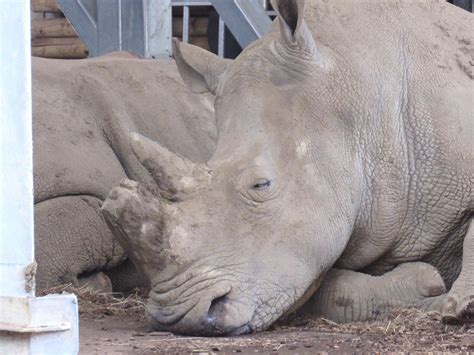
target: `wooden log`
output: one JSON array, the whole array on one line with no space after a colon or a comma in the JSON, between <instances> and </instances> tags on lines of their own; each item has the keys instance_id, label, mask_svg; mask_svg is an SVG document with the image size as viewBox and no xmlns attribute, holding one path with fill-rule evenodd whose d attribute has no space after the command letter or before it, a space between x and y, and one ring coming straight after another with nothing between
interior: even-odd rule
<instances>
[{"instance_id":1,"label":"wooden log","mask_svg":"<svg viewBox=\"0 0 474 355\"><path fill-rule=\"evenodd\" d=\"M207 36L208 18L206 17L191 17L189 25L189 32L190 37L195 36ZM183 18L175 17L172 22L173 32L173 36L176 37L181 38L183 33Z\"/></svg>"},{"instance_id":2,"label":"wooden log","mask_svg":"<svg viewBox=\"0 0 474 355\"><path fill-rule=\"evenodd\" d=\"M47 37L43 38L38 38L32 39L32 54L33 56L49 58L68 59L77 59L86 58L88 55L88 50L79 38L67 37L56 38Z\"/></svg>"},{"instance_id":3,"label":"wooden log","mask_svg":"<svg viewBox=\"0 0 474 355\"><path fill-rule=\"evenodd\" d=\"M88 57L88 50L82 44L75 46L63 46L59 45L55 46L32 47L32 56L38 57L60 59L84 59Z\"/></svg>"},{"instance_id":4,"label":"wooden log","mask_svg":"<svg viewBox=\"0 0 474 355\"><path fill-rule=\"evenodd\" d=\"M31 24L31 34L32 38L53 37L77 37L75 30L66 18L54 18L56 19L51 19L33 20Z\"/></svg>"},{"instance_id":5,"label":"wooden log","mask_svg":"<svg viewBox=\"0 0 474 355\"><path fill-rule=\"evenodd\" d=\"M61 13L62 12L58 5L57 4L56 0L31 0L31 10L35 12L57 12Z\"/></svg>"},{"instance_id":6,"label":"wooden log","mask_svg":"<svg viewBox=\"0 0 474 355\"><path fill-rule=\"evenodd\" d=\"M189 43L195 45L204 49L209 50L208 39L209 38L204 36L200 36L198 37L190 37Z\"/></svg>"},{"instance_id":7,"label":"wooden log","mask_svg":"<svg viewBox=\"0 0 474 355\"><path fill-rule=\"evenodd\" d=\"M82 41L77 37L42 37L38 38L32 38L32 47L42 46L53 45L75 45L79 42L82 43Z\"/></svg>"}]
</instances>

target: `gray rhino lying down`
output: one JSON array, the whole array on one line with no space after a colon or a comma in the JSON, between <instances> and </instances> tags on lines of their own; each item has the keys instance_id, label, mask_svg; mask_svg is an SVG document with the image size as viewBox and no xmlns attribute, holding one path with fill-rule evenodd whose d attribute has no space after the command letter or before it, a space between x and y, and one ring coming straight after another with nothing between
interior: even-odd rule
<instances>
[{"instance_id":1,"label":"gray rhino lying down","mask_svg":"<svg viewBox=\"0 0 474 355\"><path fill-rule=\"evenodd\" d=\"M307 1L303 20L305 0L273 0L274 7L278 12L279 28L247 48L235 61L224 60L190 45L175 43L174 53L181 74L194 92L211 92L216 95L217 147L208 163L196 164L167 150L157 140L133 132L130 137L134 153L157 181L160 194L150 193L139 183L127 180L111 191L102 208L108 223L133 260L151 280L152 287L147 307L154 328L190 334L236 334L264 330L282 314L298 307L314 295L305 308L337 321L367 320L397 307L416 305L441 309L443 319L463 321L474 317L474 253L473 200L474 161L473 133L474 117L473 94L473 15L442 1L329 1L321 0Z\"/></svg>"},{"instance_id":2,"label":"gray rhino lying down","mask_svg":"<svg viewBox=\"0 0 474 355\"><path fill-rule=\"evenodd\" d=\"M134 287L140 283L130 263L121 264L125 258L124 251L112 236L100 212L100 207L109 190L125 178L146 182L152 179L130 150L128 131L138 131L160 142L171 150L196 161L206 161L215 146L215 123L213 109L213 96L209 94L197 95L189 92L180 78L174 62L142 60L125 53L121 53L93 59L73 61L33 58L33 110L36 258L38 263L37 286L43 288L63 283L88 284L110 290L110 281L103 271L112 279L116 290Z\"/></svg>"}]
</instances>

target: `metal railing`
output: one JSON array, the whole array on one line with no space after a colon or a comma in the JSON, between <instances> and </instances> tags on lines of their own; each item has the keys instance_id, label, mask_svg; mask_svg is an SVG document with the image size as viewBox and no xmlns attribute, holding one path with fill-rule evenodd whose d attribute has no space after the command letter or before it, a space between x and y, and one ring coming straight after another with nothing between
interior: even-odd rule
<instances>
[{"instance_id":1,"label":"metal railing","mask_svg":"<svg viewBox=\"0 0 474 355\"><path fill-rule=\"evenodd\" d=\"M269 15L273 13L268 10L268 0L140 0L57 0L59 6L89 50L90 56L98 56L113 51L127 50L148 58L171 57L172 19L172 7L183 7L183 42L189 42L190 9L194 6L213 6L219 14L218 43L218 54L224 57L225 37L225 28L228 28L242 48L263 35L269 29L271 22Z\"/></svg>"},{"instance_id":2,"label":"metal railing","mask_svg":"<svg viewBox=\"0 0 474 355\"><path fill-rule=\"evenodd\" d=\"M171 57L171 38L172 34L171 19L171 0L56 0L59 6L88 49L90 56L98 56L113 51L129 51L147 58Z\"/></svg>"},{"instance_id":3,"label":"metal railing","mask_svg":"<svg viewBox=\"0 0 474 355\"><path fill-rule=\"evenodd\" d=\"M268 31L271 22L270 17L275 15L274 11L270 9L269 0L258 0L254 1L244 0L211 0L207 1L195 0L172 0L172 7L183 7L183 23L182 36L181 40L185 43L189 43L190 34L189 30L190 16L190 8L194 6L206 6L213 7L219 12L218 41L218 55L224 57L225 41L225 26L230 27L230 30L241 46L244 47L253 41L261 37Z\"/></svg>"},{"instance_id":4,"label":"metal railing","mask_svg":"<svg viewBox=\"0 0 474 355\"><path fill-rule=\"evenodd\" d=\"M220 56L224 56L225 42L225 31L227 27L239 44L243 48L253 41L261 37L270 27L269 15L275 15L269 8L269 0L121 0L57 0L64 13L88 48L91 56L98 56L111 51L126 50L148 58L171 57L172 17L172 7L183 7L183 29L182 40L188 43L190 39L190 9L195 6L213 6L219 14L218 39L217 51ZM447 0L469 11L473 9L472 0Z\"/></svg>"}]
</instances>

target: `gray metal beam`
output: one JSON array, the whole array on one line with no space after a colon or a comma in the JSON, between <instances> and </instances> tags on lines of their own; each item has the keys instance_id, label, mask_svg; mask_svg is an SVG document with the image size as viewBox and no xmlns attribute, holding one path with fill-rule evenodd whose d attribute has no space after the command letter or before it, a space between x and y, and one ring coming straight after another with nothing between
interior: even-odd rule
<instances>
[{"instance_id":1,"label":"gray metal beam","mask_svg":"<svg viewBox=\"0 0 474 355\"><path fill-rule=\"evenodd\" d=\"M59 6L89 50L90 56L98 56L109 52L122 50L129 51L148 58L167 57L171 56L171 0L57 0Z\"/></svg>"},{"instance_id":2,"label":"gray metal beam","mask_svg":"<svg viewBox=\"0 0 474 355\"><path fill-rule=\"evenodd\" d=\"M252 42L260 38L271 28L271 21L260 2L249 0L211 0L211 2L225 23L226 27L230 30L242 48L244 48Z\"/></svg>"},{"instance_id":3,"label":"gray metal beam","mask_svg":"<svg viewBox=\"0 0 474 355\"><path fill-rule=\"evenodd\" d=\"M236 4L242 13L245 17L248 23L252 28L258 37L259 39L268 32L271 26L271 21L268 16L266 12L266 8L264 4L260 4L255 1L243 0L234 0Z\"/></svg>"},{"instance_id":4,"label":"gray metal beam","mask_svg":"<svg viewBox=\"0 0 474 355\"><path fill-rule=\"evenodd\" d=\"M57 0L58 5L88 49L90 56L97 56L100 52L98 44L97 27L97 12L90 11L97 8L94 0L92 8L90 1L86 2L78 0Z\"/></svg>"},{"instance_id":5,"label":"gray metal beam","mask_svg":"<svg viewBox=\"0 0 474 355\"><path fill-rule=\"evenodd\" d=\"M145 46L145 51L144 56L147 58L170 58L172 55L171 45L172 37L172 13L171 0L142 0L144 8L144 20L145 36L144 40Z\"/></svg>"}]
</instances>

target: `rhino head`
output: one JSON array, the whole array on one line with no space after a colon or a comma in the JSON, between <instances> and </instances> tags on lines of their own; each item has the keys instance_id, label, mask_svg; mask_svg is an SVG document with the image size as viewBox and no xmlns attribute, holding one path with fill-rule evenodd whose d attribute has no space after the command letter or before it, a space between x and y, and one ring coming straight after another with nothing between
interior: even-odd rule
<instances>
[{"instance_id":1,"label":"rhino head","mask_svg":"<svg viewBox=\"0 0 474 355\"><path fill-rule=\"evenodd\" d=\"M183 80L197 93L214 92L218 137L215 152L206 164L198 164L176 155L141 135L132 132L130 139L134 153L155 179L161 192L159 196L152 195L135 182L125 181L111 192L103 207L106 220L133 260L152 281L147 310L155 329L198 335L241 334L265 329L281 316L302 304L316 289L327 271L343 252L354 227L359 201L360 170L349 123L341 112L340 98L331 95L334 69L329 50L317 45L303 18L304 0L277 0L272 2L278 14L280 28L249 47L234 61L222 59L194 46L174 42L174 55Z\"/></svg>"}]
</instances>

